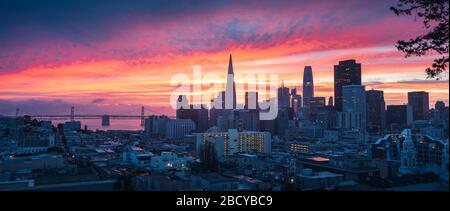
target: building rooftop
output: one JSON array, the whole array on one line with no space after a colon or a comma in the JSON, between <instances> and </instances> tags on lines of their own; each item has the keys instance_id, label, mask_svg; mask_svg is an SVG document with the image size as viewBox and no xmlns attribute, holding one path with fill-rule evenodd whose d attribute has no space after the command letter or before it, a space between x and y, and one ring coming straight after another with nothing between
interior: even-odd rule
<instances>
[{"instance_id":1,"label":"building rooftop","mask_svg":"<svg viewBox=\"0 0 450 211\"><path fill-rule=\"evenodd\" d=\"M231 182L235 181L235 179L223 176L217 173L207 173L199 175L202 179L207 181L212 184L217 183Z\"/></svg>"}]
</instances>

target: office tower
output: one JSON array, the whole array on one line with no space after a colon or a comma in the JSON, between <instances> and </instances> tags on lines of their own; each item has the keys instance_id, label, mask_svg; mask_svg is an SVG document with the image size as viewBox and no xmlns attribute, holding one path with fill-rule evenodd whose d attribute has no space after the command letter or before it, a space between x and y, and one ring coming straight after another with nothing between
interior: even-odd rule
<instances>
[{"instance_id":1,"label":"office tower","mask_svg":"<svg viewBox=\"0 0 450 211\"><path fill-rule=\"evenodd\" d=\"M387 105L386 110L386 127L388 130L395 131L400 131L412 123L413 114L412 110L412 106L408 105Z\"/></svg>"},{"instance_id":2,"label":"office tower","mask_svg":"<svg viewBox=\"0 0 450 211\"><path fill-rule=\"evenodd\" d=\"M291 91L291 106L290 119L294 119L293 118L298 116L299 111L301 110L302 104L302 96L297 94L297 89L295 88L294 87Z\"/></svg>"},{"instance_id":3,"label":"office tower","mask_svg":"<svg viewBox=\"0 0 450 211\"><path fill-rule=\"evenodd\" d=\"M289 108L279 108L277 118L276 116L275 123L275 135L284 136L285 134L285 130L288 128L289 124Z\"/></svg>"},{"instance_id":4,"label":"office tower","mask_svg":"<svg viewBox=\"0 0 450 211\"><path fill-rule=\"evenodd\" d=\"M144 133L147 135L149 135L153 133L153 126L154 120L152 119L157 117L155 115L151 115L153 116L150 116L144 120Z\"/></svg>"},{"instance_id":5,"label":"office tower","mask_svg":"<svg viewBox=\"0 0 450 211\"><path fill-rule=\"evenodd\" d=\"M288 88L284 86L284 82L282 82L281 87L279 87L277 92L278 104L278 108L281 109L281 108L286 109L290 108L290 97L289 88Z\"/></svg>"},{"instance_id":6,"label":"office tower","mask_svg":"<svg viewBox=\"0 0 450 211\"><path fill-rule=\"evenodd\" d=\"M245 102L244 109L247 110L257 110L259 108L258 101L258 92L245 92Z\"/></svg>"},{"instance_id":7,"label":"office tower","mask_svg":"<svg viewBox=\"0 0 450 211\"><path fill-rule=\"evenodd\" d=\"M333 102L334 104L333 98L331 95L328 99L328 103L329 104L325 105L325 110L328 111L334 111L334 109Z\"/></svg>"},{"instance_id":8,"label":"office tower","mask_svg":"<svg viewBox=\"0 0 450 211\"><path fill-rule=\"evenodd\" d=\"M342 87L342 108L343 112L357 115L360 117L356 119L350 124L355 126L355 129L359 129L363 132L367 131L366 130L366 99L365 86L357 85L347 85Z\"/></svg>"},{"instance_id":9,"label":"office tower","mask_svg":"<svg viewBox=\"0 0 450 211\"><path fill-rule=\"evenodd\" d=\"M200 161L203 165L204 168L209 170L212 171L218 171L219 161L223 161L224 157L224 139L219 137L213 137L211 138L205 139L198 149L197 154L199 155ZM197 136L196 138L196 143L197 141Z\"/></svg>"},{"instance_id":10,"label":"office tower","mask_svg":"<svg viewBox=\"0 0 450 211\"><path fill-rule=\"evenodd\" d=\"M244 131L242 130L253 131L259 131L259 114L258 110L254 109L248 109L250 110L243 109L245 110L236 110L235 113L235 119L236 123L235 124L238 131Z\"/></svg>"},{"instance_id":11,"label":"office tower","mask_svg":"<svg viewBox=\"0 0 450 211\"><path fill-rule=\"evenodd\" d=\"M194 108L189 111L191 112L188 118L185 119L190 119L195 123L196 127L196 132L202 132L206 131L209 127L208 121L209 121L208 109L202 107L199 109L194 109Z\"/></svg>"},{"instance_id":12,"label":"office tower","mask_svg":"<svg viewBox=\"0 0 450 211\"><path fill-rule=\"evenodd\" d=\"M157 135L164 136L166 128L167 123L169 120L169 118L168 117L163 115L161 116L152 115L145 119L144 124L144 130L145 134L150 135Z\"/></svg>"},{"instance_id":13,"label":"office tower","mask_svg":"<svg viewBox=\"0 0 450 211\"><path fill-rule=\"evenodd\" d=\"M435 109L436 119L441 119L443 120L448 119L448 115L446 115L445 109L446 111L445 103L442 101L436 101L435 105Z\"/></svg>"},{"instance_id":14,"label":"office tower","mask_svg":"<svg viewBox=\"0 0 450 211\"><path fill-rule=\"evenodd\" d=\"M184 114L184 110L186 109L190 109L189 103L186 95L179 95L177 102L176 117L177 119L181 119L181 115L182 117Z\"/></svg>"},{"instance_id":15,"label":"office tower","mask_svg":"<svg viewBox=\"0 0 450 211\"><path fill-rule=\"evenodd\" d=\"M385 109L384 92L380 90L368 90L370 91L366 91L366 95L367 117L367 128L368 132L373 133L380 133L385 127Z\"/></svg>"},{"instance_id":16,"label":"office tower","mask_svg":"<svg viewBox=\"0 0 450 211\"><path fill-rule=\"evenodd\" d=\"M275 120L261 120L260 123L260 131L264 131L269 132L272 134L275 134L276 132L276 127L275 129L276 122Z\"/></svg>"},{"instance_id":17,"label":"office tower","mask_svg":"<svg viewBox=\"0 0 450 211\"><path fill-rule=\"evenodd\" d=\"M225 91L220 91L222 92L219 92L215 100L219 107L217 108L212 107L210 110L210 112L209 117L210 115L209 123L209 127L218 126L218 121L221 116L226 116L229 112L229 110L226 110L225 107Z\"/></svg>"},{"instance_id":18,"label":"office tower","mask_svg":"<svg viewBox=\"0 0 450 211\"><path fill-rule=\"evenodd\" d=\"M194 131L196 127L194 122L190 119L169 119L167 122L165 130L165 138L170 139L180 139Z\"/></svg>"},{"instance_id":19,"label":"office tower","mask_svg":"<svg viewBox=\"0 0 450 211\"><path fill-rule=\"evenodd\" d=\"M418 120L427 120L429 116L429 96L428 92L422 91L419 91L415 92L408 92L408 105L411 105L413 110L413 121Z\"/></svg>"},{"instance_id":20,"label":"office tower","mask_svg":"<svg viewBox=\"0 0 450 211\"><path fill-rule=\"evenodd\" d=\"M229 105L224 108L228 109L236 109L236 102L237 98L236 97L236 89L234 79L234 72L233 70L232 57L230 53L229 62L227 76L227 80L225 96L225 105ZM230 108L230 104L233 107L231 108ZM231 104L230 102L231 100Z\"/></svg>"},{"instance_id":21,"label":"office tower","mask_svg":"<svg viewBox=\"0 0 450 211\"><path fill-rule=\"evenodd\" d=\"M225 157L233 155L237 153L253 152L266 153L271 153L271 134L268 132L264 132L246 131L240 132L235 129L230 129L225 132L216 132L198 133L196 145L198 154L200 153L202 145L209 141L211 143L218 142L220 143L220 147L216 145L216 152Z\"/></svg>"},{"instance_id":22,"label":"office tower","mask_svg":"<svg viewBox=\"0 0 450 211\"><path fill-rule=\"evenodd\" d=\"M314 97L310 99L309 104L310 102L310 107L309 118L311 121L315 121L317 118L318 113L325 110L325 101L326 101L325 97Z\"/></svg>"},{"instance_id":23,"label":"office tower","mask_svg":"<svg viewBox=\"0 0 450 211\"><path fill-rule=\"evenodd\" d=\"M314 96L314 87L313 78L312 67L310 66L305 66L304 70L303 79L303 107L309 108L309 102Z\"/></svg>"},{"instance_id":24,"label":"office tower","mask_svg":"<svg viewBox=\"0 0 450 211\"><path fill-rule=\"evenodd\" d=\"M176 115L176 119L189 119L193 121L195 123L196 127L196 132L202 132L206 131L209 127L209 120L208 109L207 109L202 106L198 106L201 108L195 108L195 106L191 105L190 104L188 109L186 109L182 108L177 110Z\"/></svg>"},{"instance_id":25,"label":"office tower","mask_svg":"<svg viewBox=\"0 0 450 211\"><path fill-rule=\"evenodd\" d=\"M446 109L445 108L445 103L442 101L436 101L435 105L435 109L439 111Z\"/></svg>"},{"instance_id":26,"label":"office tower","mask_svg":"<svg viewBox=\"0 0 450 211\"><path fill-rule=\"evenodd\" d=\"M340 61L339 64L334 66L334 96L335 102L334 106L336 111L343 111L342 87L348 85L361 85L361 64L356 62L355 60L346 60L344 61Z\"/></svg>"}]
</instances>

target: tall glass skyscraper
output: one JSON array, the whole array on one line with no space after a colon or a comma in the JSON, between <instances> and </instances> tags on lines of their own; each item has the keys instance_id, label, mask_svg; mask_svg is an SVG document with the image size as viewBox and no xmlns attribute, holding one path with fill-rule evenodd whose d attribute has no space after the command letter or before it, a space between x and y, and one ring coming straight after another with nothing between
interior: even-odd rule
<instances>
[{"instance_id":1,"label":"tall glass skyscraper","mask_svg":"<svg viewBox=\"0 0 450 211\"><path fill-rule=\"evenodd\" d=\"M343 98L342 100L343 94L342 87L348 85L361 85L361 64L356 62L355 60L346 60L344 61L340 61L339 64L334 66L334 87L335 109L337 111L343 111Z\"/></svg>"},{"instance_id":2,"label":"tall glass skyscraper","mask_svg":"<svg viewBox=\"0 0 450 211\"><path fill-rule=\"evenodd\" d=\"M346 85L348 86L343 86L342 90L343 108L342 107L343 112L356 114L359 117L355 120L351 119L351 125L353 125L357 128L361 129L362 133L366 131L367 122L366 113L366 99L365 86L357 85Z\"/></svg>"},{"instance_id":3,"label":"tall glass skyscraper","mask_svg":"<svg viewBox=\"0 0 450 211\"><path fill-rule=\"evenodd\" d=\"M384 92L381 90L367 90L366 93L367 118L367 128L370 133L380 133L385 127L385 107Z\"/></svg>"},{"instance_id":4,"label":"tall glass skyscraper","mask_svg":"<svg viewBox=\"0 0 450 211\"><path fill-rule=\"evenodd\" d=\"M408 105L412 105L413 115L413 121L418 120L427 120L429 115L429 93L424 91L418 91L416 92L408 92Z\"/></svg>"},{"instance_id":5,"label":"tall glass skyscraper","mask_svg":"<svg viewBox=\"0 0 450 211\"><path fill-rule=\"evenodd\" d=\"M304 70L303 79L303 107L309 108L309 104L310 100L314 97L314 85L313 80L312 67L310 66L305 66Z\"/></svg>"}]
</instances>

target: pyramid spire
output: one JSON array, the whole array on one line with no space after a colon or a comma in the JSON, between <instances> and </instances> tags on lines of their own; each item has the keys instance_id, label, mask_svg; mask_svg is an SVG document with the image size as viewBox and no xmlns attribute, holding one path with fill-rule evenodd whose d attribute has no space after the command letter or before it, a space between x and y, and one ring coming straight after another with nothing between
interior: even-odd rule
<instances>
[{"instance_id":1,"label":"pyramid spire","mask_svg":"<svg viewBox=\"0 0 450 211\"><path fill-rule=\"evenodd\" d=\"M227 105L228 103L227 109L235 109L236 107L236 89L234 79L234 74L232 62L232 56L230 53L229 59L228 72L227 76L226 91L226 95L225 100Z\"/></svg>"},{"instance_id":2,"label":"pyramid spire","mask_svg":"<svg viewBox=\"0 0 450 211\"><path fill-rule=\"evenodd\" d=\"M234 74L232 60L232 55L230 54L229 58L228 73L229 74Z\"/></svg>"}]
</instances>

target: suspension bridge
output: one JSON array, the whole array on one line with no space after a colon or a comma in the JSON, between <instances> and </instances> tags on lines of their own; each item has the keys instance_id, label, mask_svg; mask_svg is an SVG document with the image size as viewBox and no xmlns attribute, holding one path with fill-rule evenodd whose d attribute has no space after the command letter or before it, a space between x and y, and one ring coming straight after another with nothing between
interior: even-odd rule
<instances>
[{"instance_id":1,"label":"suspension bridge","mask_svg":"<svg viewBox=\"0 0 450 211\"><path fill-rule=\"evenodd\" d=\"M68 120L72 121L86 119L100 119L103 126L109 126L111 119L120 120L141 120L141 126L145 125L144 124L145 118L145 112L146 110L144 106L141 106L140 111L133 110L129 112L123 112L127 114L75 114L75 106L71 106L69 114L35 114L29 115L32 119L45 120ZM163 115L162 113L147 108L147 111L151 111L149 112L156 115ZM20 116L20 110L18 107L16 110L16 117ZM25 115L27 114L22 114Z\"/></svg>"}]
</instances>

